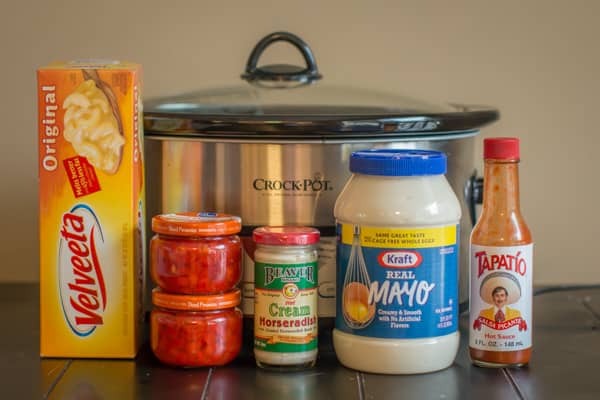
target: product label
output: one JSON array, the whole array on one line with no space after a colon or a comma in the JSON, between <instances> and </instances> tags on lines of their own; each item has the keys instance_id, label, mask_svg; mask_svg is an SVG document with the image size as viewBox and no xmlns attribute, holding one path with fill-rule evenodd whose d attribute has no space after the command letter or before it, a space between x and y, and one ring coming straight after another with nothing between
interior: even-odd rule
<instances>
[{"instance_id":1,"label":"product label","mask_svg":"<svg viewBox=\"0 0 600 400\"><path fill-rule=\"evenodd\" d=\"M321 235L317 248L319 256L318 263L318 317L335 317L335 299L336 291L335 287L336 273L336 236L325 236ZM253 258L255 245L251 237L241 237L244 244L243 259L243 279L241 283L242 297L241 308L245 316L252 316L254 313L254 288L255 290L254 263Z\"/></svg>"},{"instance_id":2,"label":"product label","mask_svg":"<svg viewBox=\"0 0 600 400\"><path fill-rule=\"evenodd\" d=\"M481 350L496 351L517 351L531 347L532 308L531 304L532 292L532 262L533 244L528 245L500 247L471 245L471 257L470 262L471 272L470 315L470 347Z\"/></svg>"},{"instance_id":3,"label":"product label","mask_svg":"<svg viewBox=\"0 0 600 400\"><path fill-rule=\"evenodd\" d=\"M76 156L74 157L63 160L64 168L67 173L69 182L72 189L74 197L77 198L92 194L101 190L98 178L94 168L85 157Z\"/></svg>"},{"instance_id":4,"label":"product label","mask_svg":"<svg viewBox=\"0 0 600 400\"><path fill-rule=\"evenodd\" d=\"M458 248L459 226L455 225L427 228L414 227L401 229L340 224L338 228L336 317L336 328L351 334L371 337L404 339L442 336L458 331Z\"/></svg>"},{"instance_id":5,"label":"product label","mask_svg":"<svg viewBox=\"0 0 600 400\"><path fill-rule=\"evenodd\" d=\"M254 340L255 348L265 351L276 352L301 352L317 348L317 336L318 332L317 315L317 262L297 264L276 264L255 262L255 293Z\"/></svg>"},{"instance_id":6,"label":"product label","mask_svg":"<svg viewBox=\"0 0 600 400\"><path fill-rule=\"evenodd\" d=\"M38 106L40 280L40 354L46 357L135 357L143 333L144 237L145 219L142 144L140 74L140 68L132 64L119 64L107 69L99 65L85 69L73 67L69 64L57 63L38 71Z\"/></svg>"}]
</instances>

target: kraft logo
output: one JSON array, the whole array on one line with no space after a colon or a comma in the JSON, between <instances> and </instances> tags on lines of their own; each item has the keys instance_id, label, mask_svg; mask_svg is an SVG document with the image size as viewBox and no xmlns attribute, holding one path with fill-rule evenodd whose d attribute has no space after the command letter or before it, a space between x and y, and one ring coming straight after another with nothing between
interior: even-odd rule
<instances>
[{"instance_id":1,"label":"kraft logo","mask_svg":"<svg viewBox=\"0 0 600 400\"><path fill-rule=\"evenodd\" d=\"M103 325L103 316L107 301L106 294L106 288L99 258L97 246L104 241L101 225L94 211L87 205L79 204L63 215L60 231L60 237L58 261L60 293L61 302L66 321L73 332L79 336L89 336L99 325Z\"/></svg>"},{"instance_id":2,"label":"kraft logo","mask_svg":"<svg viewBox=\"0 0 600 400\"><path fill-rule=\"evenodd\" d=\"M405 250L400 251L386 251L379 254L378 260L380 265L387 268L413 268L418 267L421 263L423 259L420 253L413 251Z\"/></svg>"}]
</instances>

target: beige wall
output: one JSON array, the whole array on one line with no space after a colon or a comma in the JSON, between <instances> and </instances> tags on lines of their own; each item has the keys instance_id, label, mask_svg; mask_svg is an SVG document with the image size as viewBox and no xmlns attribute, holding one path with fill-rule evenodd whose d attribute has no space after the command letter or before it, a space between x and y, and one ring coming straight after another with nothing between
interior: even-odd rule
<instances>
[{"instance_id":1,"label":"beige wall","mask_svg":"<svg viewBox=\"0 0 600 400\"><path fill-rule=\"evenodd\" d=\"M501 121L484 129L480 138L497 135L519 135L522 139L522 209L533 231L536 244L536 283L600 282L595 239L600 238L599 195L597 153L599 148L600 38L600 2L596 1L367 1L217 1L38 1L23 0L4 4L0 18L1 82L0 113L3 123L0 185L2 189L0 245L0 281L37 281L37 170L35 110L35 69L51 60L90 57L114 57L140 62L145 68L145 97L172 94L186 90L236 83L252 46L261 36L277 29L298 33L312 46L326 81L410 94L432 100L496 105L503 112ZM272 51L272 57L298 59L284 47Z\"/></svg>"}]
</instances>

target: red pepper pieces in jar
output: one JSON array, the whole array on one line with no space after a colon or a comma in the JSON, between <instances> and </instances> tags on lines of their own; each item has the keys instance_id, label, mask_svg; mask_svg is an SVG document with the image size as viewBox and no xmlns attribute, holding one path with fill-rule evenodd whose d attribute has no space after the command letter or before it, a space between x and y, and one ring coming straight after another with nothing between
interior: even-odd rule
<instances>
[{"instance_id":1,"label":"red pepper pieces in jar","mask_svg":"<svg viewBox=\"0 0 600 400\"><path fill-rule=\"evenodd\" d=\"M166 292L181 294L206 294L226 292L236 287L240 280L242 271L241 261L242 251L240 238L236 235L241 229L241 218L234 216L215 213L176 213L155 216L152 220L152 229L156 234L150 242L150 253L151 275L154 282Z\"/></svg>"},{"instance_id":2,"label":"red pepper pieces in jar","mask_svg":"<svg viewBox=\"0 0 600 400\"><path fill-rule=\"evenodd\" d=\"M179 295L166 293L156 287L152 294L152 300L155 307L151 314L151 347L153 352L160 361L169 365L183 367L199 367L224 365L236 358L240 351L242 342L242 313L236 306L241 302L240 289L222 294L194 296L190 295Z\"/></svg>"}]
</instances>

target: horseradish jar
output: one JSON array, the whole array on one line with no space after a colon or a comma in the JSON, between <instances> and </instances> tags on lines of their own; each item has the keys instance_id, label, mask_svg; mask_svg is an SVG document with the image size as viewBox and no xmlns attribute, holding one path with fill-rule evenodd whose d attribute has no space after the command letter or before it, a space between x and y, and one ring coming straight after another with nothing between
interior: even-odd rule
<instances>
[{"instance_id":1,"label":"horseradish jar","mask_svg":"<svg viewBox=\"0 0 600 400\"><path fill-rule=\"evenodd\" d=\"M446 179L446 157L444 153L433 151L381 149L353 152L350 159L351 177L337 199L334 212L337 223L337 236L336 321L333 336L333 343L338 360L347 367L362 371L387 374L409 374L431 372L451 366L459 346L458 319L458 244L461 209L457 198Z\"/></svg>"},{"instance_id":2,"label":"horseradish jar","mask_svg":"<svg viewBox=\"0 0 600 400\"><path fill-rule=\"evenodd\" d=\"M316 247L321 234L315 228L296 226L268 226L258 228L253 231L253 239L256 244L255 261L254 354L258 367L281 370L297 370L311 367L315 365L318 349L318 315L317 311L318 295L317 265L318 256Z\"/></svg>"}]
</instances>

